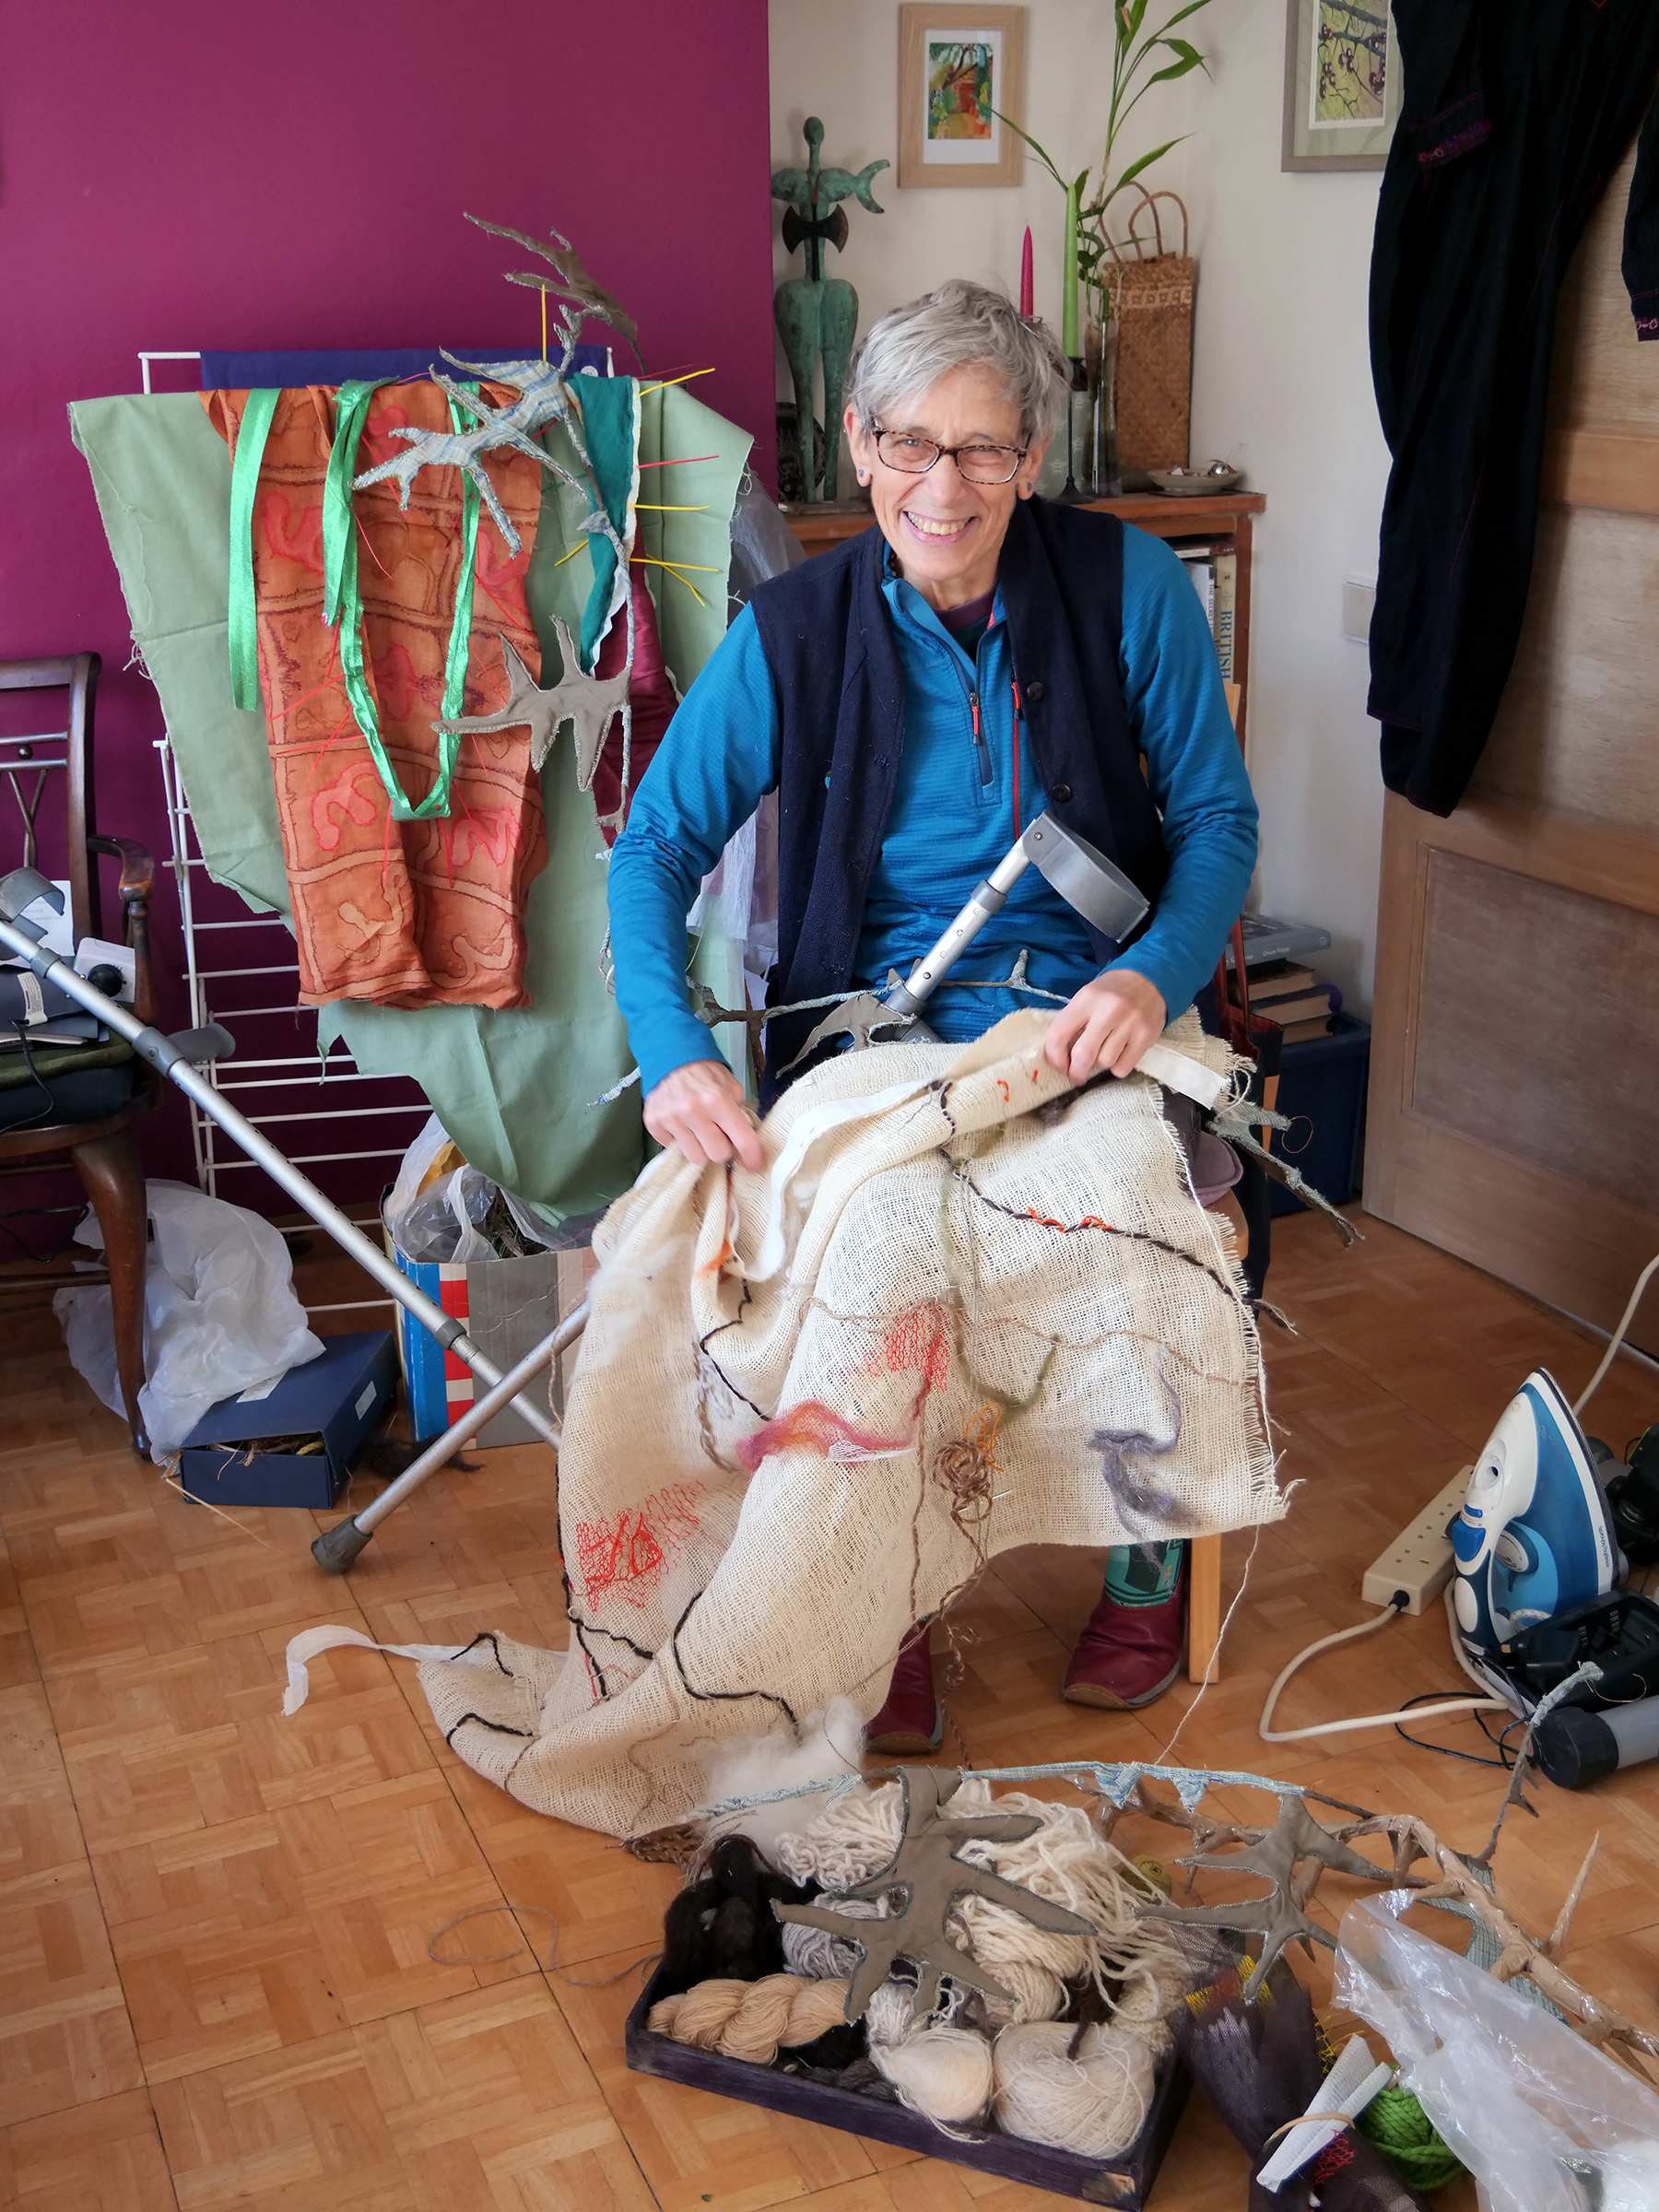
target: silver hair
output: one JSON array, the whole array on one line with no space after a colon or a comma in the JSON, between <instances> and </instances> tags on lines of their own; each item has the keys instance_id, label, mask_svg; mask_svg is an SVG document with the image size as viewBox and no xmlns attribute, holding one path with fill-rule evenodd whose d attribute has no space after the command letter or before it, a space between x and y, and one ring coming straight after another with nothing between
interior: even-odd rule
<instances>
[{"instance_id":1,"label":"silver hair","mask_svg":"<svg viewBox=\"0 0 1659 2212\"><path fill-rule=\"evenodd\" d=\"M1022 437L1028 443L1057 432L1065 416L1069 382L1065 361L1053 336L1041 324L1022 318L1004 294L959 277L878 318L860 341L849 368L848 400L867 432L900 401L917 396L942 377L963 367L983 367L995 375L1021 416Z\"/></svg>"}]
</instances>

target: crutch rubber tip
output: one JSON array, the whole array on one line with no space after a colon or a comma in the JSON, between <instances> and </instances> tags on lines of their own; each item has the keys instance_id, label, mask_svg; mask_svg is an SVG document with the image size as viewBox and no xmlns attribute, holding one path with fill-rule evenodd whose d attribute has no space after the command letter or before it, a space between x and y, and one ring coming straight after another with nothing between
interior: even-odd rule
<instances>
[{"instance_id":1,"label":"crutch rubber tip","mask_svg":"<svg viewBox=\"0 0 1659 2212\"><path fill-rule=\"evenodd\" d=\"M316 1538L312 1547L313 1557L325 1572L341 1577L348 1572L357 1557L371 1540L372 1532L360 1528L355 1518L348 1517Z\"/></svg>"}]
</instances>

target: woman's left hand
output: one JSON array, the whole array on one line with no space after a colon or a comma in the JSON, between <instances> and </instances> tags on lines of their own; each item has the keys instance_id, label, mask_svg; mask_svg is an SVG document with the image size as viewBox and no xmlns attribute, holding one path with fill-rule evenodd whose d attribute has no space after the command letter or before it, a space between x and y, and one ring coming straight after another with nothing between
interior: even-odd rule
<instances>
[{"instance_id":1,"label":"woman's left hand","mask_svg":"<svg viewBox=\"0 0 1659 2212\"><path fill-rule=\"evenodd\" d=\"M1168 1017L1164 999L1153 984L1135 971L1117 967L1084 986L1053 1019L1045 1038L1045 1055L1052 1065L1079 1085L1102 1069L1121 1077L1133 1071L1149 1045L1162 1033Z\"/></svg>"}]
</instances>

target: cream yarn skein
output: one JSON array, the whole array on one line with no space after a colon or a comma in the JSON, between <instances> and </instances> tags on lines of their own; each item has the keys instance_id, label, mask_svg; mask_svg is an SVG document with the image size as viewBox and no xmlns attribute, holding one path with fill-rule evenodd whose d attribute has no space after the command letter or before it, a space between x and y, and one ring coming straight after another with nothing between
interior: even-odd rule
<instances>
[{"instance_id":1,"label":"cream yarn skein","mask_svg":"<svg viewBox=\"0 0 1659 2212\"><path fill-rule=\"evenodd\" d=\"M1095 2159L1116 2155L1135 2141L1144 2124L1153 2088L1153 2062L1144 2037L1109 2025L1091 2025L1081 2032L1076 2059L1067 2055L1076 2030L1066 2023L1037 2023L1004 2028L994 2045L994 2113L1003 2132Z\"/></svg>"},{"instance_id":2,"label":"cream yarn skein","mask_svg":"<svg viewBox=\"0 0 1659 2212\"><path fill-rule=\"evenodd\" d=\"M990 2041L975 2031L912 2020L912 1992L908 1984L889 1981L876 1991L865 2012L870 2060L898 2089L902 2101L943 2127L979 2121L990 2101L993 2085L993 2055Z\"/></svg>"},{"instance_id":3,"label":"cream yarn skein","mask_svg":"<svg viewBox=\"0 0 1659 2212\"><path fill-rule=\"evenodd\" d=\"M809 1981L792 1974L774 1974L752 1983L721 1978L708 1980L685 1992L664 1998L652 2007L647 2023L650 2031L763 2065L771 2064L782 2047L796 2047L812 2041L833 2027L843 2024L848 1984L845 1980Z\"/></svg>"}]
</instances>

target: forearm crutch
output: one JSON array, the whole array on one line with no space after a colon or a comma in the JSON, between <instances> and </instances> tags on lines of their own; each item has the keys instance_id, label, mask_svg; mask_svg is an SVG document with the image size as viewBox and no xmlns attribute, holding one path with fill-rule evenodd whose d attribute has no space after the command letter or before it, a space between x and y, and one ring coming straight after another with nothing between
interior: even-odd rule
<instances>
[{"instance_id":1,"label":"forearm crutch","mask_svg":"<svg viewBox=\"0 0 1659 2212\"><path fill-rule=\"evenodd\" d=\"M53 885L32 868L18 868L0 879L0 947L132 1044L136 1055L182 1091L419 1324L492 1392L492 1410L502 1377L495 1362L466 1335L463 1324L429 1299L363 1230L335 1206L206 1079L196 1064L228 1057L235 1049L233 1038L217 1022L171 1038L100 991L38 942L42 932L18 920L25 908L41 899L60 912L64 900ZM539 1436L557 1447L561 1432L549 1409L518 1394L519 1382L511 1402ZM413 1468L371 1509L377 1520L412 1484Z\"/></svg>"}]
</instances>

